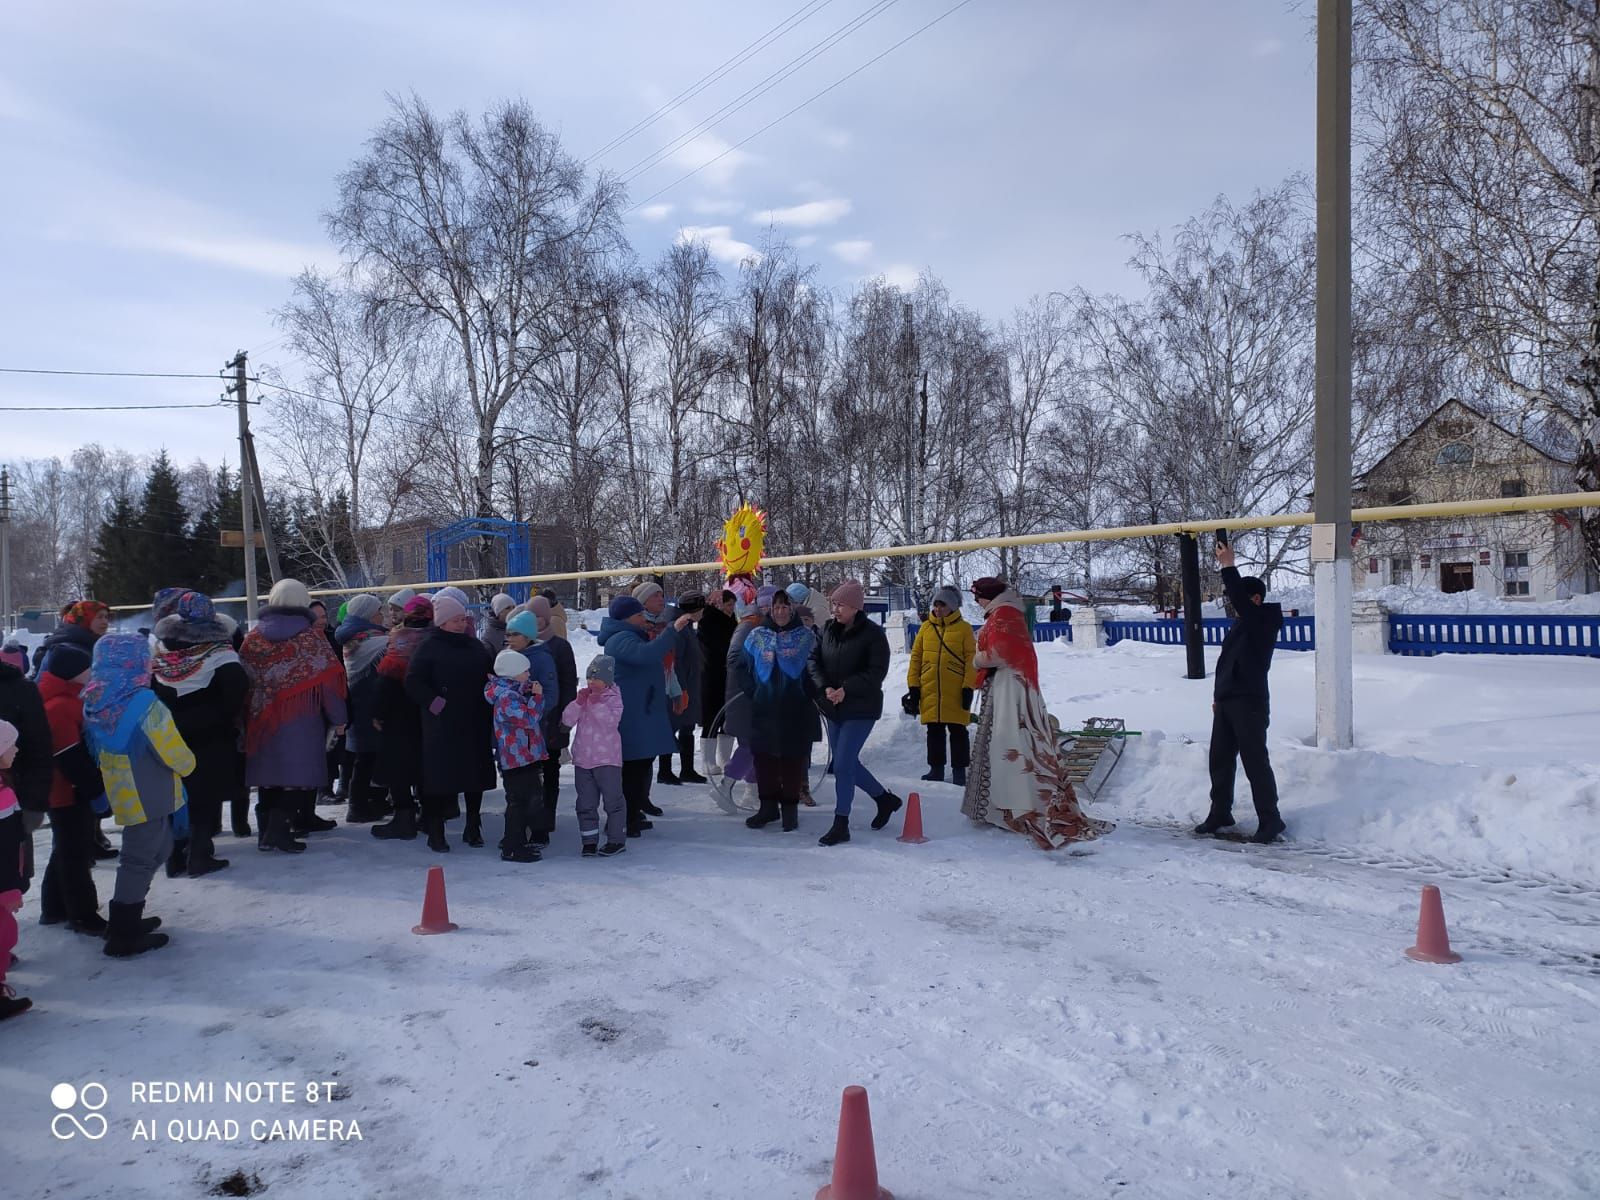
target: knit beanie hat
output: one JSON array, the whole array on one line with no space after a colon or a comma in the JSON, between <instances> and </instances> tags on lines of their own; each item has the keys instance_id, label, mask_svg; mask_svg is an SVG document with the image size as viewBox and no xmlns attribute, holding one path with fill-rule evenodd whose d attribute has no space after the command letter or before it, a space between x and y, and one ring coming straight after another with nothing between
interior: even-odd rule
<instances>
[{"instance_id":1,"label":"knit beanie hat","mask_svg":"<svg viewBox=\"0 0 1600 1200\"><path fill-rule=\"evenodd\" d=\"M608 614L613 620L624 621L644 611L643 604L633 596L627 595L620 595L612 599L608 608Z\"/></svg>"},{"instance_id":2,"label":"knit beanie hat","mask_svg":"<svg viewBox=\"0 0 1600 1200\"><path fill-rule=\"evenodd\" d=\"M345 605L346 616L367 621L375 621L382 607L381 603L378 598L369 594L360 594L351 598Z\"/></svg>"},{"instance_id":3,"label":"knit beanie hat","mask_svg":"<svg viewBox=\"0 0 1600 1200\"><path fill-rule=\"evenodd\" d=\"M435 597L433 604L433 622L435 626L442 626L448 622L466 614L466 607L453 597L441 594Z\"/></svg>"},{"instance_id":4,"label":"knit beanie hat","mask_svg":"<svg viewBox=\"0 0 1600 1200\"><path fill-rule=\"evenodd\" d=\"M663 593L663 588L652 581L647 581L634 588L632 594L633 598L643 604L653 597Z\"/></svg>"},{"instance_id":5,"label":"knit beanie hat","mask_svg":"<svg viewBox=\"0 0 1600 1200\"><path fill-rule=\"evenodd\" d=\"M531 668L531 664L526 655L514 650L507 649L500 652L494 660L494 671L497 676L508 678L513 678L527 673Z\"/></svg>"},{"instance_id":6,"label":"knit beanie hat","mask_svg":"<svg viewBox=\"0 0 1600 1200\"><path fill-rule=\"evenodd\" d=\"M0 661L12 666L19 671L26 671L28 662L28 654L25 647L16 643L6 643L0 650Z\"/></svg>"},{"instance_id":7,"label":"knit beanie hat","mask_svg":"<svg viewBox=\"0 0 1600 1200\"><path fill-rule=\"evenodd\" d=\"M865 592L859 581L852 579L846 579L832 592L829 598L831 602L857 610L865 609Z\"/></svg>"},{"instance_id":8,"label":"knit beanie hat","mask_svg":"<svg viewBox=\"0 0 1600 1200\"><path fill-rule=\"evenodd\" d=\"M417 594L414 589L402 588L391 595L386 603L390 606L405 611L412 600L416 599Z\"/></svg>"},{"instance_id":9,"label":"knit beanie hat","mask_svg":"<svg viewBox=\"0 0 1600 1200\"><path fill-rule=\"evenodd\" d=\"M274 584L269 593L268 602L270 607L307 609L311 607L312 599L305 584L298 580L286 577Z\"/></svg>"},{"instance_id":10,"label":"knit beanie hat","mask_svg":"<svg viewBox=\"0 0 1600 1200\"><path fill-rule=\"evenodd\" d=\"M437 591L434 598L436 603L439 598L448 598L456 600L464 610L468 609L471 605L470 597L461 589L454 586L446 586Z\"/></svg>"},{"instance_id":11,"label":"knit beanie hat","mask_svg":"<svg viewBox=\"0 0 1600 1200\"><path fill-rule=\"evenodd\" d=\"M770 609L773 599L777 592L777 587L770 585L764 585L756 591L756 609L761 612Z\"/></svg>"},{"instance_id":12,"label":"knit beanie hat","mask_svg":"<svg viewBox=\"0 0 1600 1200\"><path fill-rule=\"evenodd\" d=\"M784 589L792 601L798 605L806 605L811 590L804 584L797 581L790 584Z\"/></svg>"},{"instance_id":13,"label":"knit beanie hat","mask_svg":"<svg viewBox=\"0 0 1600 1200\"><path fill-rule=\"evenodd\" d=\"M586 669L586 679L598 679L608 685L613 685L615 674L615 660L608 655L601 654L593 658L589 663Z\"/></svg>"},{"instance_id":14,"label":"knit beanie hat","mask_svg":"<svg viewBox=\"0 0 1600 1200\"><path fill-rule=\"evenodd\" d=\"M961 606L961 600L960 593L952 586L942 586L934 592L930 604L943 602L951 611L959 613Z\"/></svg>"},{"instance_id":15,"label":"knit beanie hat","mask_svg":"<svg viewBox=\"0 0 1600 1200\"><path fill-rule=\"evenodd\" d=\"M424 596L414 596L404 605L405 620L406 624L423 625L428 625L432 623L434 611L431 598Z\"/></svg>"},{"instance_id":16,"label":"knit beanie hat","mask_svg":"<svg viewBox=\"0 0 1600 1200\"><path fill-rule=\"evenodd\" d=\"M531 641L537 641L539 632L537 619L532 612L525 611L515 615L507 623L507 631L517 633L527 638Z\"/></svg>"},{"instance_id":17,"label":"knit beanie hat","mask_svg":"<svg viewBox=\"0 0 1600 1200\"><path fill-rule=\"evenodd\" d=\"M19 738L18 729L8 721L0 719L0 756L16 746Z\"/></svg>"},{"instance_id":18,"label":"knit beanie hat","mask_svg":"<svg viewBox=\"0 0 1600 1200\"><path fill-rule=\"evenodd\" d=\"M551 602L541 594L531 598L526 608L537 620L539 628L543 630L551 621L552 607Z\"/></svg>"},{"instance_id":19,"label":"knit beanie hat","mask_svg":"<svg viewBox=\"0 0 1600 1200\"><path fill-rule=\"evenodd\" d=\"M65 680L72 680L90 670L92 664L89 652L77 646L67 643L61 643L53 648L44 662L42 670Z\"/></svg>"},{"instance_id":20,"label":"knit beanie hat","mask_svg":"<svg viewBox=\"0 0 1600 1200\"><path fill-rule=\"evenodd\" d=\"M508 594L502 592L496 594L491 598L490 607L495 616L500 617L508 610L516 607L516 601Z\"/></svg>"},{"instance_id":21,"label":"knit beanie hat","mask_svg":"<svg viewBox=\"0 0 1600 1200\"><path fill-rule=\"evenodd\" d=\"M971 593L983 601L991 601L1007 590L1007 585L1002 579L995 577L982 577L974 580L971 586Z\"/></svg>"}]
</instances>

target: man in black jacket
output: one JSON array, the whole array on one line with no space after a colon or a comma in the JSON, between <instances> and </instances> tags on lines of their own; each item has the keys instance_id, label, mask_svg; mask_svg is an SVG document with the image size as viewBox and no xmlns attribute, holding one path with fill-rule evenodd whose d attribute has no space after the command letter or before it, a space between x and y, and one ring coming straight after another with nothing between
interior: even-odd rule
<instances>
[{"instance_id":1,"label":"man in black jacket","mask_svg":"<svg viewBox=\"0 0 1600 1200\"><path fill-rule=\"evenodd\" d=\"M1258 828L1250 840L1264 844L1274 841L1286 829L1278 810L1278 796L1266 744L1270 708L1268 678L1272 655L1283 621L1281 604L1265 603L1266 587L1260 578L1239 576L1231 546L1219 544L1215 551L1224 588L1238 616L1225 638L1215 669L1213 717L1209 759L1211 786L1209 815L1194 831L1199 834L1213 834L1234 824L1232 813L1236 760L1242 761L1258 817Z\"/></svg>"}]
</instances>

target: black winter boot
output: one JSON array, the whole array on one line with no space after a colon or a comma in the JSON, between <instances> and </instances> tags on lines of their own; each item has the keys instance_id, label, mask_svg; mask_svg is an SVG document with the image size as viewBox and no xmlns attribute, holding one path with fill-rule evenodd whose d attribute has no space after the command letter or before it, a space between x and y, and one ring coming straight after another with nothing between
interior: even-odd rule
<instances>
[{"instance_id":1,"label":"black winter boot","mask_svg":"<svg viewBox=\"0 0 1600 1200\"><path fill-rule=\"evenodd\" d=\"M73 919L68 922L68 927L74 932L92 936L105 937L109 927L107 920L96 911Z\"/></svg>"},{"instance_id":2,"label":"black winter boot","mask_svg":"<svg viewBox=\"0 0 1600 1200\"><path fill-rule=\"evenodd\" d=\"M425 822L427 833L427 845L430 850L437 853L445 853L450 851L450 846L446 839L444 829L444 822L442 818L431 818Z\"/></svg>"},{"instance_id":3,"label":"black winter boot","mask_svg":"<svg viewBox=\"0 0 1600 1200\"><path fill-rule=\"evenodd\" d=\"M253 835L249 819L250 803L248 793L243 796L234 798L230 803L232 832L234 837L247 838Z\"/></svg>"},{"instance_id":4,"label":"black winter boot","mask_svg":"<svg viewBox=\"0 0 1600 1200\"><path fill-rule=\"evenodd\" d=\"M306 844L296 840L292 828L291 815L284 806L273 805L269 812L265 813L261 837L258 843L260 849L264 851L278 851L286 853L297 854L305 851Z\"/></svg>"},{"instance_id":5,"label":"black winter boot","mask_svg":"<svg viewBox=\"0 0 1600 1200\"><path fill-rule=\"evenodd\" d=\"M1235 822L1230 813L1212 808L1206 819L1194 828L1194 833L1200 835L1211 835L1221 829L1233 826Z\"/></svg>"},{"instance_id":6,"label":"black winter boot","mask_svg":"<svg viewBox=\"0 0 1600 1200\"><path fill-rule=\"evenodd\" d=\"M95 856L97 860L104 861L118 858L120 852L111 845L105 834L97 822L95 832Z\"/></svg>"},{"instance_id":7,"label":"black winter boot","mask_svg":"<svg viewBox=\"0 0 1600 1200\"><path fill-rule=\"evenodd\" d=\"M527 804L508 801L505 812L505 835L502 840L500 857L502 861L525 863L541 861L541 850L535 845L530 845L526 839Z\"/></svg>"},{"instance_id":8,"label":"black winter boot","mask_svg":"<svg viewBox=\"0 0 1600 1200\"><path fill-rule=\"evenodd\" d=\"M832 846L843 843L848 842L850 838L848 817L836 814L831 829L820 838L818 844L824 846Z\"/></svg>"},{"instance_id":9,"label":"black winter boot","mask_svg":"<svg viewBox=\"0 0 1600 1200\"><path fill-rule=\"evenodd\" d=\"M920 777L923 781L934 782L942 782L944 778L944 770L942 765L935 765L930 767L929 771Z\"/></svg>"},{"instance_id":10,"label":"black winter boot","mask_svg":"<svg viewBox=\"0 0 1600 1200\"><path fill-rule=\"evenodd\" d=\"M166 864L166 874L168 878L179 878L186 874L188 869L189 850L190 840L186 838L174 839Z\"/></svg>"},{"instance_id":11,"label":"black winter boot","mask_svg":"<svg viewBox=\"0 0 1600 1200\"><path fill-rule=\"evenodd\" d=\"M1286 830L1286 825L1278 815L1274 813L1260 818L1257 831L1250 836L1250 841L1259 844L1269 844L1275 841Z\"/></svg>"},{"instance_id":12,"label":"black winter boot","mask_svg":"<svg viewBox=\"0 0 1600 1200\"><path fill-rule=\"evenodd\" d=\"M299 835L331 831L337 827L336 821L319 816L316 811L317 797L313 794L298 803L293 824L294 834Z\"/></svg>"},{"instance_id":13,"label":"black winter boot","mask_svg":"<svg viewBox=\"0 0 1600 1200\"><path fill-rule=\"evenodd\" d=\"M678 774L679 781L684 784L702 784L707 782L707 778L694 769L695 744L695 735L692 729L678 732L677 739L679 750L680 768Z\"/></svg>"},{"instance_id":14,"label":"black winter boot","mask_svg":"<svg viewBox=\"0 0 1600 1200\"><path fill-rule=\"evenodd\" d=\"M401 797L390 821L372 826L371 832L374 837L387 840L414 840L417 836L417 832L415 808L408 797Z\"/></svg>"},{"instance_id":15,"label":"black winter boot","mask_svg":"<svg viewBox=\"0 0 1600 1200\"><path fill-rule=\"evenodd\" d=\"M780 819L780 803L777 798L769 797L761 797L758 812L746 818L745 824L751 829L760 829Z\"/></svg>"},{"instance_id":16,"label":"black winter boot","mask_svg":"<svg viewBox=\"0 0 1600 1200\"><path fill-rule=\"evenodd\" d=\"M798 802L786 802L780 802L781 820L781 831L795 831L798 827Z\"/></svg>"},{"instance_id":17,"label":"black winter boot","mask_svg":"<svg viewBox=\"0 0 1600 1200\"><path fill-rule=\"evenodd\" d=\"M902 802L900 798L889 792L885 792L874 798L877 809L877 814L870 823L873 830L881 830L887 825L893 813L902 807Z\"/></svg>"},{"instance_id":18,"label":"black winter boot","mask_svg":"<svg viewBox=\"0 0 1600 1200\"><path fill-rule=\"evenodd\" d=\"M956 767L952 769L952 783L956 786L965 787L967 779L966 768L960 767Z\"/></svg>"},{"instance_id":19,"label":"black winter boot","mask_svg":"<svg viewBox=\"0 0 1600 1200\"><path fill-rule=\"evenodd\" d=\"M656 782L666 785L677 786L680 782L679 778L673 774L672 767L673 758L671 754L660 755L658 772L656 778ZM660 815L655 812L649 815Z\"/></svg>"},{"instance_id":20,"label":"black winter boot","mask_svg":"<svg viewBox=\"0 0 1600 1200\"><path fill-rule=\"evenodd\" d=\"M4 984L0 984L0 1020L4 1020L22 1013L31 1008L32 1002L30 998L19 996L11 986Z\"/></svg>"},{"instance_id":21,"label":"black winter boot","mask_svg":"<svg viewBox=\"0 0 1600 1200\"><path fill-rule=\"evenodd\" d=\"M110 957L130 957L168 945L169 938L167 934L146 930L143 925L144 903L124 904L112 901L109 906L109 928L103 952Z\"/></svg>"},{"instance_id":22,"label":"black winter boot","mask_svg":"<svg viewBox=\"0 0 1600 1200\"><path fill-rule=\"evenodd\" d=\"M466 801L466 812L463 837L464 844L470 847L482 847L484 843L481 828L481 809L482 799L481 794L476 796L468 795ZM526 825L526 816L522 823L525 831Z\"/></svg>"}]
</instances>

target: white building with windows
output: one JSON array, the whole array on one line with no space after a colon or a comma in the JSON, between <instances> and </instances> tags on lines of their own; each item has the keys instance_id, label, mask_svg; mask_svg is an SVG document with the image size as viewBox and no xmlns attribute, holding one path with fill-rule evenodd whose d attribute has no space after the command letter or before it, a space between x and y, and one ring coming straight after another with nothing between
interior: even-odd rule
<instances>
[{"instance_id":1,"label":"white building with windows","mask_svg":"<svg viewBox=\"0 0 1600 1200\"><path fill-rule=\"evenodd\" d=\"M1362 527L1355 549L1356 587L1406 586L1454 593L1471 591L1509 599L1554 600L1598 589L1578 532L1576 513L1542 512L1441 520L1392 522ZM1571 455L1546 428L1516 432L1462 401L1449 399L1358 479L1354 503L1359 508L1568 492L1576 490Z\"/></svg>"}]
</instances>

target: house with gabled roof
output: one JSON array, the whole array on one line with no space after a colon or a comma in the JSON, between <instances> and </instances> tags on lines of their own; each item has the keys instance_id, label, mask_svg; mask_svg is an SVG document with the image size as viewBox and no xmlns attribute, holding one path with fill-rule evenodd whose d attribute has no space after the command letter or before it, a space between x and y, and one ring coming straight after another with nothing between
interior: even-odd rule
<instances>
[{"instance_id":1,"label":"house with gabled roof","mask_svg":"<svg viewBox=\"0 0 1600 1200\"><path fill-rule=\"evenodd\" d=\"M1356 587L1404 586L1452 593L1473 592L1515 600L1552 600L1598 589L1577 528L1577 513L1541 512L1366 524L1355 549ZM1545 423L1513 427L1460 400L1451 398L1440 405L1357 480L1352 501L1359 508L1570 492L1576 490L1572 447L1561 428Z\"/></svg>"}]
</instances>

